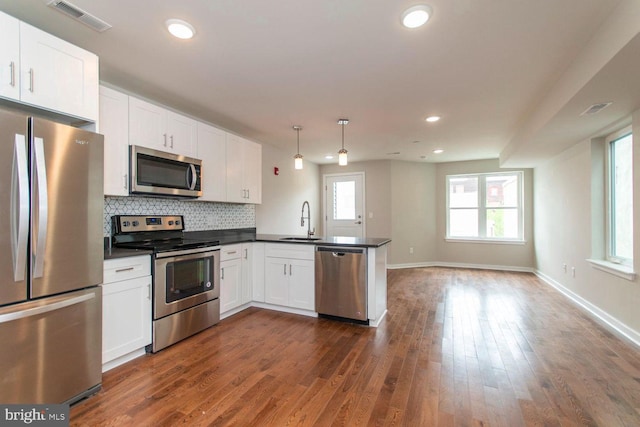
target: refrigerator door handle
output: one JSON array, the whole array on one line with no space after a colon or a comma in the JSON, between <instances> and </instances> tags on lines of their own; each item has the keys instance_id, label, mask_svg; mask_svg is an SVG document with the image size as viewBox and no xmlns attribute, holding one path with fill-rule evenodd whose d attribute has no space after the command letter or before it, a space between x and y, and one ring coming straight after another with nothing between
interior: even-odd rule
<instances>
[{"instance_id":1,"label":"refrigerator door handle","mask_svg":"<svg viewBox=\"0 0 640 427\"><path fill-rule=\"evenodd\" d=\"M14 271L14 281L19 282L25 280L28 236L29 220L29 186L27 166L27 162L26 139L25 135L17 134L15 136L14 158L12 182L12 203L17 203L17 210L16 206L12 206L11 211L12 254Z\"/></svg>"},{"instance_id":2,"label":"refrigerator door handle","mask_svg":"<svg viewBox=\"0 0 640 427\"><path fill-rule=\"evenodd\" d=\"M37 208L34 215L37 215L37 227L33 268L33 278L39 278L43 276L44 268L44 261L46 246L48 219L48 201L47 180L43 139L35 137L34 141L35 157L34 155L35 167L35 180L36 184Z\"/></svg>"},{"instance_id":3,"label":"refrigerator door handle","mask_svg":"<svg viewBox=\"0 0 640 427\"><path fill-rule=\"evenodd\" d=\"M23 310L11 312L4 314L0 314L0 324L12 321L26 318L50 312L87 301L95 297L95 293L90 293L79 296L71 297L49 304Z\"/></svg>"}]
</instances>

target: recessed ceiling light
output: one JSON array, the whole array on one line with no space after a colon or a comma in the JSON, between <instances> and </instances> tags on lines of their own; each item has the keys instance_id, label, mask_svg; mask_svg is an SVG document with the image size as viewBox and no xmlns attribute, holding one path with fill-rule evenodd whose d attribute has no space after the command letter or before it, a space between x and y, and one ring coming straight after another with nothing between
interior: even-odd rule
<instances>
[{"instance_id":1,"label":"recessed ceiling light","mask_svg":"<svg viewBox=\"0 0 640 427\"><path fill-rule=\"evenodd\" d=\"M439 116L430 116L426 118L427 123L428 122L435 122L439 121L441 117Z\"/></svg>"},{"instance_id":2,"label":"recessed ceiling light","mask_svg":"<svg viewBox=\"0 0 640 427\"><path fill-rule=\"evenodd\" d=\"M332 155L327 155L326 154L325 159L330 160L334 158L334 156Z\"/></svg>"},{"instance_id":3,"label":"recessed ceiling light","mask_svg":"<svg viewBox=\"0 0 640 427\"><path fill-rule=\"evenodd\" d=\"M427 5L417 5L409 8L403 12L402 17L402 23L405 27L410 28L417 28L425 24L430 18L433 12L431 7Z\"/></svg>"},{"instance_id":4,"label":"recessed ceiling light","mask_svg":"<svg viewBox=\"0 0 640 427\"><path fill-rule=\"evenodd\" d=\"M444 152L444 150L442 149L434 149L433 152L435 154L440 154Z\"/></svg>"},{"instance_id":5,"label":"recessed ceiling light","mask_svg":"<svg viewBox=\"0 0 640 427\"><path fill-rule=\"evenodd\" d=\"M168 19L165 23L169 32L174 36L181 39L190 39L195 35L195 31L194 27L185 21L178 19Z\"/></svg>"}]
</instances>

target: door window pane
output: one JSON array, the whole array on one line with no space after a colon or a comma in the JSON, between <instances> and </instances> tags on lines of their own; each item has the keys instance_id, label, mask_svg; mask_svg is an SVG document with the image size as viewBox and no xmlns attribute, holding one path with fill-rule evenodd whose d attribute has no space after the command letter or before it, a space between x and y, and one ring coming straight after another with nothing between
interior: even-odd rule
<instances>
[{"instance_id":1,"label":"door window pane","mask_svg":"<svg viewBox=\"0 0 640 427\"><path fill-rule=\"evenodd\" d=\"M356 216L355 201L355 181L342 181L334 183L333 193L334 195L334 205L333 220L355 220Z\"/></svg>"}]
</instances>

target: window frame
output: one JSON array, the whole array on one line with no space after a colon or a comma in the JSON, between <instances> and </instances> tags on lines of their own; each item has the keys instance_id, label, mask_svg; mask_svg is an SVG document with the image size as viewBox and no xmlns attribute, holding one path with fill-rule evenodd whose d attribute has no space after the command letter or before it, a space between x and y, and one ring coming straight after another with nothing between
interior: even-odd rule
<instances>
[{"instance_id":1,"label":"window frame","mask_svg":"<svg viewBox=\"0 0 640 427\"><path fill-rule=\"evenodd\" d=\"M613 143L629 135L633 134L631 126L628 126L605 137L605 198L606 202L605 219L605 260L612 263L633 268L633 258L627 258L620 256L613 255L614 240L615 236L612 211L615 200L615 194L613 194L613 186L615 182L613 175L616 172L612 166L613 158L612 154L613 148ZM632 175L633 173L633 164L632 166ZM633 227L633 223L630 225Z\"/></svg>"},{"instance_id":2,"label":"window frame","mask_svg":"<svg viewBox=\"0 0 640 427\"><path fill-rule=\"evenodd\" d=\"M466 241L496 243L515 243L520 244L524 242L524 171L520 170L511 170L509 171L478 173L457 174L445 175L446 187L445 191L446 195L446 231L445 240L450 241ZM487 237L487 209L496 209L495 207L487 207L487 178L506 176L511 176L516 174L518 183L517 206L508 208L517 210L518 222L518 237ZM469 209L469 207L461 208L452 208L450 205L450 198L451 180L461 178L476 178L478 183L478 198L476 206L478 213L478 236L451 236L450 231L450 214L452 210L463 209ZM506 208L497 208L498 209L508 209Z\"/></svg>"}]
</instances>

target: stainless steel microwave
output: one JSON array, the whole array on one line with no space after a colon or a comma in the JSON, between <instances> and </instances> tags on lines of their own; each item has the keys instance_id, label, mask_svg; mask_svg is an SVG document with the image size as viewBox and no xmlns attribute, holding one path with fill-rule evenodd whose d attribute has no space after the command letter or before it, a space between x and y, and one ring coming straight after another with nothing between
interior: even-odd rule
<instances>
[{"instance_id":1,"label":"stainless steel microwave","mask_svg":"<svg viewBox=\"0 0 640 427\"><path fill-rule=\"evenodd\" d=\"M197 159L138 146L131 145L130 150L130 194L143 194L161 196L170 196L196 198L202 196L201 179L202 160Z\"/></svg>"}]
</instances>

